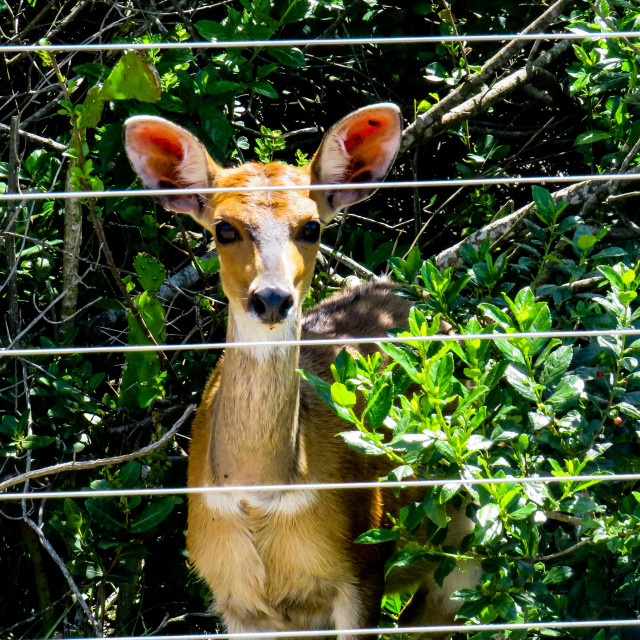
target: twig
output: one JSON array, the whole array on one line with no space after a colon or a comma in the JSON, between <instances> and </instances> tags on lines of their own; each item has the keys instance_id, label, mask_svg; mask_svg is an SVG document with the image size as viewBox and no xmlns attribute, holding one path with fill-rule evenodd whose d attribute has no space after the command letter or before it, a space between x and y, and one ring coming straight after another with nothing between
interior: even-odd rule
<instances>
[{"instance_id":1,"label":"twig","mask_svg":"<svg viewBox=\"0 0 640 640\"><path fill-rule=\"evenodd\" d=\"M82 239L82 201L78 198L70 198L65 201L64 226L64 247L62 277L63 287L65 293L60 306L60 315L64 326L67 330L73 326L73 318L76 312L78 292L78 284L79 256ZM67 191L75 190L73 171L78 165L76 160L72 158L69 163L65 183L65 187Z\"/></svg>"},{"instance_id":2,"label":"twig","mask_svg":"<svg viewBox=\"0 0 640 640\"><path fill-rule=\"evenodd\" d=\"M14 338L19 332L19 319L17 277L15 268L16 262L15 240L7 235L4 239L7 259L9 308L9 330ZM17 193L18 187L19 166L18 145L19 117L14 115L11 119L8 179L8 190ZM6 231L13 232L17 210L16 201L8 203L6 218Z\"/></svg>"},{"instance_id":3,"label":"twig","mask_svg":"<svg viewBox=\"0 0 640 640\"><path fill-rule=\"evenodd\" d=\"M135 319L149 344L157 346L157 342L145 322L137 306L131 297L120 275L110 250L101 220L97 213L94 198L88 198L86 203L104 255L114 280L124 300L127 307ZM83 149L81 129L76 114L71 114L72 133L79 166L84 168L85 160ZM72 102L64 77L59 68L54 55L50 54L49 59L57 77L66 100ZM180 380L166 354L162 350L158 350L158 355L165 369L176 381ZM82 186L87 191L91 191L92 187L88 180L83 177Z\"/></svg>"},{"instance_id":4,"label":"twig","mask_svg":"<svg viewBox=\"0 0 640 640\"><path fill-rule=\"evenodd\" d=\"M527 560L533 562L541 562L548 561L567 554L571 553L579 548L588 544L592 542L592 538L587 538L568 548L552 554L545 556L526 556L522 557L523 560Z\"/></svg>"},{"instance_id":5,"label":"twig","mask_svg":"<svg viewBox=\"0 0 640 640\"><path fill-rule=\"evenodd\" d=\"M614 203L628 199L640 197L640 191L629 192L624 194L614 195L610 195L605 201L606 204L610 204Z\"/></svg>"},{"instance_id":6,"label":"twig","mask_svg":"<svg viewBox=\"0 0 640 640\"><path fill-rule=\"evenodd\" d=\"M283 139L298 135L316 133L318 132L318 128L314 126L279 134L266 134L246 126L234 121L231 121L231 125L240 130L254 135L258 137L270 139Z\"/></svg>"},{"instance_id":7,"label":"twig","mask_svg":"<svg viewBox=\"0 0 640 640\"><path fill-rule=\"evenodd\" d=\"M513 213L487 225L466 238L438 254L435 259L437 268L453 267L458 268L464 264L459 252L460 246L465 242L478 250L486 238L490 239L491 244L508 239L516 235L524 224L524 221L533 215L535 211L535 203L532 202ZM600 183L592 182L581 182L559 190L551 194L555 202L567 201L572 206L580 206L600 187Z\"/></svg>"},{"instance_id":8,"label":"twig","mask_svg":"<svg viewBox=\"0 0 640 640\"><path fill-rule=\"evenodd\" d=\"M27 334L34 325L44 317L46 313L52 309L66 294L66 290L63 290L60 294L53 299L29 324L26 328L21 331L10 343L7 348L11 348L15 346L22 337ZM87 269L83 275L79 278L78 282L81 282L92 269Z\"/></svg>"},{"instance_id":9,"label":"twig","mask_svg":"<svg viewBox=\"0 0 640 640\"><path fill-rule=\"evenodd\" d=\"M68 147L65 145L51 139L42 137L38 135L19 129L18 134L28 139L41 144L47 145L58 151L66 151ZM0 122L0 130L8 132L10 131L10 127Z\"/></svg>"},{"instance_id":10,"label":"twig","mask_svg":"<svg viewBox=\"0 0 640 640\"><path fill-rule=\"evenodd\" d=\"M568 515L564 513L556 511L544 511L547 518L576 526L582 526L583 523L581 519L573 516Z\"/></svg>"},{"instance_id":11,"label":"twig","mask_svg":"<svg viewBox=\"0 0 640 640\"><path fill-rule=\"evenodd\" d=\"M564 40L553 46L550 50L543 54L532 64L528 64L505 78L495 83L492 87L481 93L472 97L451 109L432 125L421 133L421 142L425 142L447 130L451 129L479 114L488 111L493 105L518 89L537 79L540 75L544 75L544 68L563 53L569 49L571 45L570 41Z\"/></svg>"},{"instance_id":12,"label":"twig","mask_svg":"<svg viewBox=\"0 0 640 640\"><path fill-rule=\"evenodd\" d=\"M28 473L24 473L0 483L0 491L3 491L11 487L33 479L53 474L70 471L80 471L118 464L144 456L155 451L165 445L168 440L179 430L189 416L196 408L196 404L192 404L187 407L185 411L172 428L157 441L150 444L132 453L89 461L78 462L74 461L51 466L34 470Z\"/></svg>"},{"instance_id":13,"label":"twig","mask_svg":"<svg viewBox=\"0 0 640 640\"><path fill-rule=\"evenodd\" d=\"M523 40L514 40L509 43L487 62L478 73L470 76L457 88L445 97L405 129L400 150L401 153L433 136L431 132L453 109L464 102L492 78L527 42ZM571 4L573 0L558 0L535 21L522 31L522 35L531 33L542 32Z\"/></svg>"},{"instance_id":14,"label":"twig","mask_svg":"<svg viewBox=\"0 0 640 640\"><path fill-rule=\"evenodd\" d=\"M337 258L338 262L347 266L364 277L369 278L375 277L374 273L350 258L336 249L327 245L320 244L320 252L328 256Z\"/></svg>"},{"instance_id":15,"label":"twig","mask_svg":"<svg viewBox=\"0 0 640 640\"><path fill-rule=\"evenodd\" d=\"M55 550L44 534L40 527L32 520L26 516L22 518L26 524L35 532L44 548L46 549L52 559L62 572L69 586L76 597L77 602L84 612L95 631L96 637L101 638L103 635L100 625L91 612L71 574L62 559Z\"/></svg>"}]
</instances>

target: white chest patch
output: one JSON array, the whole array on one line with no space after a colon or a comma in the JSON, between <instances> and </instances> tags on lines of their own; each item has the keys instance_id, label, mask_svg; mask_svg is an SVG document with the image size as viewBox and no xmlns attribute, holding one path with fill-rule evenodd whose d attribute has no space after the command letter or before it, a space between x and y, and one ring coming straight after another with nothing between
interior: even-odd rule
<instances>
[{"instance_id":1,"label":"white chest patch","mask_svg":"<svg viewBox=\"0 0 640 640\"><path fill-rule=\"evenodd\" d=\"M215 492L205 493L205 501L208 508L216 513L229 515L241 513L246 506L257 509L265 514L274 515L294 515L306 509L316 501L318 493L314 490L287 490L276 492Z\"/></svg>"}]
</instances>

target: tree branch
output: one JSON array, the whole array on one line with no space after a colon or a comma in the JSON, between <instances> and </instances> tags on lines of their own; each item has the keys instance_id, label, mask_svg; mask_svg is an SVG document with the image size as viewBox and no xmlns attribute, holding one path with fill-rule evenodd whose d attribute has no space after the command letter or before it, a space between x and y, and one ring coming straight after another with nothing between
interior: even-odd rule
<instances>
[{"instance_id":1,"label":"tree branch","mask_svg":"<svg viewBox=\"0 0 640 640\"><path fill-rule=\"evenodd\" d=\"M442 130L439 123L456 107L464 102L492 79L495 75L528 41L524 40L514 40L509 43L487 62L483 66L479 72L467 78L463 83L405 129L400 150L401 154L417 144L422 143L433 136L432 129ZM534 22L521 32L523 35L542 32L571 4L573 0L558 0Z\"/></svg>"},{"instance_id":2,"label":"tree branch","mask_svg":"<svg viewBox=\"0 0 640 640\"><path fill-rule=\"evenodd\" d=\"M11 487L33 479L53 474L70 471L79 471L93 469L100 467L118 464L144 456L155 451L165 445L168 440L177 432L191 414L196 408L196 404L192 404L187 407L185 411L172 428L157 441L150 444L132 453L89 461L78 462L74 461L51 466L24 473L0 483L0 491L3 491Z\"/></svg>"}]
</instances>

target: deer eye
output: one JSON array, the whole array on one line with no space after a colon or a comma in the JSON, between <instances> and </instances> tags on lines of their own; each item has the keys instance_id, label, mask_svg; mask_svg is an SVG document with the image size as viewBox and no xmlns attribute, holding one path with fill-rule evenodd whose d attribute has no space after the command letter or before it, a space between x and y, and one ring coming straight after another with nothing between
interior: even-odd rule
<instances>
[{"instance_id":1,"label":"deer eye","mask_svg":"<svg viewBox=\"0 0 640 640\"><path fill-rule=\"evenodd\" d=\"M298 235L297 239L314 244L318 242L320 235L320 224L316 221L310 221L303 226Z\"/></svg>"},{"instance_id":2,"label":"deer eye","mask_svg":"<svg viewBox=\"0 0 640 640\"><path fill-rule=\"evenodd\" d=\"M229 222L222 221L215 224L215 238L217 244L223 245L231 243L239 239L240 237L236 230Z\"/></svg>"}]
</instances>

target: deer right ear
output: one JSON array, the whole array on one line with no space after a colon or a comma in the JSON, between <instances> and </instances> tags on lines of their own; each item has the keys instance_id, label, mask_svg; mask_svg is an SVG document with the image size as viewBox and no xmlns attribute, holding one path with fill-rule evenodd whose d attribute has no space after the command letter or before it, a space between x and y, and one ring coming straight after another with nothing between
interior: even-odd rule
<instances>
[{"instance_id":1,"label":"deer right ear","mask_svg":"<svg viewBox=\"0 0 640 640\"><path fill-rule=\"evenodd\" d=\"M160 117L150 116L135 116L126 120L124 127L124 144L127 155L135 171L147 188L152 189L187 188L205 188L210 187L217 168L204 146L195 136L185 129ZM155 197L165 209L188 214L202 223L204 204L204 199L196 194L178 194Z\"/></svg>"},{"instance_id":2,"label":"deer right ear","mask_svg":"<svg viewBox=\"0 0 640 640\"><path fill-rule=\"evenodd\" d=\"M393 103L382 103L362 108L346 116L332 127L327 133L311 164L311 184L339 184L377 182L384 180L396 157L402 137L402 119L400 109ZM340 209L370 197L376 189L338 189L323 191L311 191L310 197L316 201L321 219L325 222L330 221Z\"/></svg>"}]
</instances>

